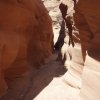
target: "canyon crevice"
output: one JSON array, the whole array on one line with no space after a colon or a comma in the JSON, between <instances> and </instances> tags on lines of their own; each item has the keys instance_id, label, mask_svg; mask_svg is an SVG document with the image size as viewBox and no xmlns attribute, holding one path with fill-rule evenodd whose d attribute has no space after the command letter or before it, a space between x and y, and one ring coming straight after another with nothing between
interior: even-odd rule
<instances>
[{"instance_id":1,"label":"canyon crevice","mask_svg":"<svg viewBox=\"0 0 100 100\"><path fill-rule=\"evenodd\" d=\"M99 7L100 1L98 0L97 1L91 0L1 0L0 3L0 62L0 100L100 100L100 94L99 96L100 88L100 56L100 24L100 5Z\"/></svg>"}]
</instances>

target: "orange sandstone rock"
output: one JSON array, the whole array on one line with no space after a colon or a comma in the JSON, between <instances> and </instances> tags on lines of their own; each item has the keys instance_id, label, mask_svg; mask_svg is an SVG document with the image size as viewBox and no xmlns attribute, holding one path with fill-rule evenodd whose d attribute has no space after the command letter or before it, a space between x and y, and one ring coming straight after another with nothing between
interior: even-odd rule
<instances>
[{"instance_id":1,"label":"orange sandstone rock","mask_svg":"<svg viewBox=\"0 0 100 100\"><path fill-rule=\"evenodd\" d=\"M4 94L4 93L7 89L7 84L5 78L6 77L15 77L20 75L26 72L30 67L31 66L35 67L40 65L44 62L45 58L49 57L51 54L52 47L51 45L53 36L52 29L51 19L50 18L47 11L44 6L41 0L1 0L0 3L0 95Z\"/></svg>"}]
</instances>

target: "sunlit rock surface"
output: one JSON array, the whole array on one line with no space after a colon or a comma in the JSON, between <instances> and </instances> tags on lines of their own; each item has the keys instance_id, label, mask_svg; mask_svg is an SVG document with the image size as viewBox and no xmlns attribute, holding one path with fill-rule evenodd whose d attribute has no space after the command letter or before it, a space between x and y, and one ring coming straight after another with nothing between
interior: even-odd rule
<instances>
[{"instance_id":1,"label":"sunlit rock surface","mask_svg":"<svg viewBox=\"0 0 100 100\"><path fill-rule=\"evenodd\" d=\"M99 7L100 2L99 0L95 2L94 0L79 0L79 1L75 7L75 11L74 18L77 29L78 27L79 33L75 32L74 30L73 35L75 46L74 48L67 45L66 46L66 41L65 42L62 48L62 51L63 57L65 53L66 60L65 62L65 66L67 66L68 70L68 72L64 75L66 79L66 82L70 84L70 85L76 87L77 85L80 89L80 95L81 99L86 100L99 100L100 98L99 91L100 93L100 85L99 87L100 81L100 71L99 73L100 67L99 69L100 61L100 52L99 54L100 48L100 42L99 40L100 36L99 31L100 33L100 27L99 29L100 23L99 19L100 17L100 11L99 13L100 5ZM68 40L67 43L68 45ZM64 4L66 4L65 2Z\"/></svg>"},{"instance_id":2,"label":"sunlit rock surface","mask_svg":"<svg viewBox=\"0 0 100 100\"><path fill-rule=\"evenodd\" d=\"M75 88L79 88L79 89L81 88L81 84L82 82L81 77L83 69L83 62L82 53L80 40L79 35L79 33L77 27L76 29L74 25L73 14L75 13L74 8L74 4L73 0L62 0L59 2L61 2L60 6L61 5L60 9L61 9L62 16L64 19L66 24L64 25L66 25L65 30L68 30L64 32L67 32L65 33L66 35L64 39L64 43L61 49L62 58L65 62L64 61L64 65L68 70L63 77L66 82L66 83ZM74 44L74 48L73 45L70 41L70 45L69 42L70 37L69 34L72 34L71 38L73 38ZM66 9L66 13L65 11Z\"/></svg>"},{"instance_id":3,"label":"sunlit rock surface","mask_svg":"<svg viewBox=\"0 0 100 100\"><path fill-rule=\"evenodd\" d=\"M74 49L71 44L70 46L68 45L69 39L68 34L66 34L66 37L64 39L64 44L61 50L62 55L62 59L65 59L65 61L64 65L68 71L66 70L65 74L61 76L53 78L53 79L49 84L49 85L42 90L33 100L41 100L39 99L44 100L80 100L79 93L80 93L81 83L81 78L83 66L83 62L81 49L80 40L78 36L76 36L80 34L75 30L76 31L72 30L74 31L72 32L76 32L76 35L72 37L74 37L75 45ZM74 10L72 8L74 4L72 3L74 2L70 0L66 2L66 0L62 0L59 2L65 4L63 5L68 5L68 10L71 9L70 12L69 16L73 17ZM70 4L71 2L72 4Z\"/></svg>"},{"instance_id":4,"label":"sunlit rock surface","mask_svg":"<svg viewBox=\"0 0 100 100\"><path fill-rule=\"evenodd\" d=\"M85 60L83 73L82 74L82 83L83 81L82 86L81 92L80 94L82 99L85 100L100 100L100 94L99 96L100 89L100 85L99 87L100 81L100 70L99 72L100 68L99 69L100 65L100 51L99 53L100 49L100 19L99 21L100 17L100 11L99 13L100 5L99 7L100 1L98 0L96 2L93 0L79 0L79 3L77 5L75 9L76 9L75 20L77 27L79 30L81 42L82 46L83 56Z\"/></svg>"},{"instance_id":5,"label":"sunlit rock surface","mask_svg":"<svg viewBox=\"0 0 100 100\"><path fill-rule=\"evenodd\" d=\"M35 100L39 100L41 98L44 100L52 100L50 99L57 100L79 100L77 99L86 100L99 100L100 98L99 91L100 93L100 85L99 87L100 81L100 71L99 73L100 67L99 69L100 63L100 52L99 54L100 48L100 43L99 39L100 37L100 33L99 35L100 30L99 25L100 27L100 20L99 22L100 16L100 11L99 13L100 5L99 7L100 1L98 0L97 1L91 0L63 0L59 1L65 6L67 5L68 7L67 11L66 16L72 16L73 12L74 13L74 17L76 28L77 29L73 29L72 34L73 32L72 36L75 44L74 49L72 45L69 46L69 40L67 35L64 40L64 44L62 47L61 51L62 55L62 59L65 60L64 66L69 70L60 78L55 78L35 99ZM72 2L74 1L80 1L75 4L75 14L73 10L72 9L72 13L70 12L69 8L74 7L68 2ZM59 92L67 90L69 91L66 91L65 95L64 95ZM71 88L73 88L72 90L75 89L75 92L76 93L74 96L74 92L72 92L71 93ZM67 85L71 87L70 88L65 88ZM64 86L63 84L65 83L66 85ZM69 95L66 94L70 93L69 94ZM73 96L70 95L73 94ZM67 97L64 96L66 95ZM69 97L71 96L72 98Z\"/></svg>"}]
</instances>

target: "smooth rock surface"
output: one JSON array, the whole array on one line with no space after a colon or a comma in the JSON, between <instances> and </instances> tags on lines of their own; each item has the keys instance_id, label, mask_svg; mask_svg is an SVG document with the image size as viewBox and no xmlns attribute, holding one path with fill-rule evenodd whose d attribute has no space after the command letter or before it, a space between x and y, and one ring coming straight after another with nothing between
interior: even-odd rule
<instances>
[{"instance_id":1,"label":"smooth rock surface","mask_svg":"<svg viewBox=\"0 0 100 100\"><path fill-rule=\"evenodd\" d=\"M53 36L51 19L48 14L48 13L43 4L41 0L21 0L23 1L17 0L1 0L0 3L0 45L0 95L4 94L6 92L7 88L7 84L5 78L11 78L18 77L30 69L30 66L36 67L44 63L45 58L49 57L51 55L52 45L51 47L52 41Z\"/></svg>"}]
</instances>

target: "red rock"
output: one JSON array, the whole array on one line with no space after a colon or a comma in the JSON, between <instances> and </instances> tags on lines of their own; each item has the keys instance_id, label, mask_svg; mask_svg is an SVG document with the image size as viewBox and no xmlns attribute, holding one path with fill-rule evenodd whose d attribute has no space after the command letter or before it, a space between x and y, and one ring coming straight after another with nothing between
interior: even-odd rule
<instances>
[{"instance_id":1,"label":"red rock","mask_svg":"<svg viewBox=\"0 0 100 100\"><path fill-rule=\"evenodd\" d=\"M79 0L78 4L77 5L75 10L76 10L75 18L76 24L80 31L79 30L81 42L82 46L83 56L85 60L83 73L82 75L83 85L81 91L81 98L84 100L99 100L100 98L99 91L100 93L100 85L99 87L100 81L100 76L99 72L100 68L99 69L100 63L100 51L99 53L100 49L100 27L99 29L100 23L100 11L99 13L100 5L99 7L100 1L98 0L96 2L93 0Z\"/></svg>"},{"instance_id":2,"label":"red rock","mask_svg":"<svg viewBox=\"0 0 100 100\"><path fill-rule=\"evenodd\" d=\"M52 46L51 45L53 36L52 29L51 19L50 18L47 11L44 6L41 0L21 0L23 1L17 0L1 0L0 3L0 14L1 12L0 19L0 95L1 95L5 92L7 88L7 84L5 79L3 78L8 77L14 77L19 76L27 71L30 67L31 66L35 67L41 65L45 59L51 55Z\"/></svg>"}]
</instances>

